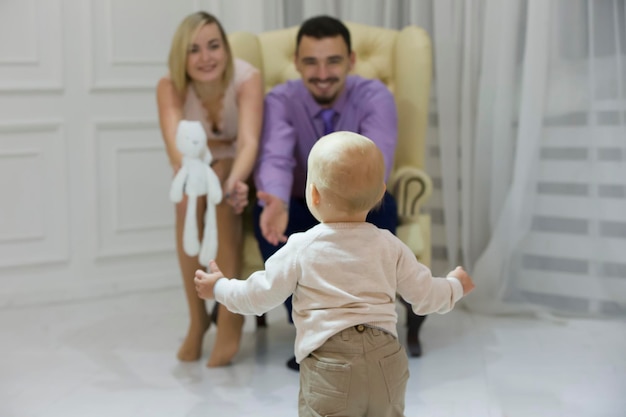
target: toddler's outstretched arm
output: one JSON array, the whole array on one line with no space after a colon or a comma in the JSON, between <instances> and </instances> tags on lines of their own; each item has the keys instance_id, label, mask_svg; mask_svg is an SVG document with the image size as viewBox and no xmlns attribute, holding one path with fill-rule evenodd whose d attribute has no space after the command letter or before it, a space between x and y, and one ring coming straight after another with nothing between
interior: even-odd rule
<instances>
[{"instance_id":1,"label":"toddler's outstretched arm","mask_svg":"<svg viewBox=\"0 0 626 417\"><path fill-rule=\"evenodd\" d=\"M214 288L215 284L220 278L224 278L223 274L214 260L209 261L209 267L210 273L207 273L201 270L196 270L194 281L197 293L200 298L205 299L214 299Z\"/></svg>"}]
</instances>

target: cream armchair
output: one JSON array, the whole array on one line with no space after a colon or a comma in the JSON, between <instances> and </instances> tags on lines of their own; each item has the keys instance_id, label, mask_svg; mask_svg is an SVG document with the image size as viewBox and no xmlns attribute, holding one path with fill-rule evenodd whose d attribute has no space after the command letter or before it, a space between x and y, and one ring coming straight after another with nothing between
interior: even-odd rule
<instances>
[{"instance_id":1,"label":"cream armchair","mask_svg":"<svg viewBox=\"0 0 626 417\"><path fill-rule=\"evenodd\" d=\"M419 210L432 192L432 181L424 171L425 140L431 78L431 42L426 32L415 26L409 26L399 31L360 24L345 22L351 34L352 47L356 54L355 73L368 78L377 78L386 84L395 97L399 116L399 134L394 167L387 187L397 200L399 215L398 237L410 247L421 262L429 266L431 261L430 216ZM294 66L295 42L298 26L254 35L244 32L237 32L228 36L235 55L251 63L262 71L266 91L287 80L300 77ZM244 276L263 267L263 262L250 224L246 224L244 248Z\"/></svg>"}]
</instances>

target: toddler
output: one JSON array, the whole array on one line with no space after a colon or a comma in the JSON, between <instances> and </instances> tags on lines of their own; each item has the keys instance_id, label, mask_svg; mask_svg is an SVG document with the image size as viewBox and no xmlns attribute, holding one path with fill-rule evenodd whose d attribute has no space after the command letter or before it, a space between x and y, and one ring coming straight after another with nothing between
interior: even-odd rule
<instances>
[{"instance_id":1,"label":"toddler","mask_svg":"<svg viewBox=\"0 0 626 417\"><path fill-rule=\"evenodd\" d=\"M428 268L418 262L410 249L391 233L366 222L367 213L379 203L386 189L384 181L385 169L382 153L370 139L352 132L339 131L320 138L309 153L306 195L308 208L320 224L304 232L291 235L285 245L266 261L264 271L256 271L247 280L225 279L215 262L210 263L210 273L198 270L195 275L196 290L201 298L214 298L234 313L259 315L281 304L289 295L293 295L293 319L296 329L295 354L300 370L299 417L336 414L359 416L403 416L406 385L409 376L407 355L397 336L396 292L411 304L416 314L445 313L451 310L456 302L475 287L470 277L460 266L450 272L446 278L434 278Z\"/></svg>"}]
</instances>

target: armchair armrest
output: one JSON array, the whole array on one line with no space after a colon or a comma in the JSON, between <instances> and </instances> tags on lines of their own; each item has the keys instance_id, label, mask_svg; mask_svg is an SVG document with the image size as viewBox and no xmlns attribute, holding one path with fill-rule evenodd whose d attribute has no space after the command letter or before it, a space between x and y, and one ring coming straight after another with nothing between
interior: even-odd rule
<instances>
[{"instance_id":1,"label":"armchair armrest","mask_svg":"<svg viewBox=\"0 0 626 417\"><path fill-rule=\"evenodd\" d=\"M398 209L398 214L400 223L404 223L408 221L417 221L419 217L421 205L426 202L432 193L433 185L430 177L424 170L409 166L404 166L395 170L392 174L389 183L390 192L396 200Z\"/></svg>"},{"instance_id":2,"label":"armchair armrest","mask_svg":"<svg viewBox=\"0 0 626 417\"><path fill-rule=\"evenodd\" d=\"M431 234L430 215L420 212L421 205L431 196L433 187L431 178L423 170L410 166L403 166L393 172L389 182L390 193L395 197L397 203L399 222L397 229L397 235L412 251L421 263L429 267L431 263Z\"/></svg>"}]
</instances>

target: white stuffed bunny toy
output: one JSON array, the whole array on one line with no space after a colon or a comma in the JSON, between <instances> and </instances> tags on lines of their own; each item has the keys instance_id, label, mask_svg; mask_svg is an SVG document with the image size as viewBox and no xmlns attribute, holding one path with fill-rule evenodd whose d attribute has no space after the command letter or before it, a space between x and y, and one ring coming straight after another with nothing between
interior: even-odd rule
<instances>
[{"instance_id":1,"label":"white stuffed bunny toy","mask_svg":"<svg viewBox=\"0 0 626 417\"><path fill-rule=\"evenodd\" d=\"M170 200L177 203L183 199L183 191L188 197L183 236L183 250L190 256L199 255L199 263L207 267L210 260L215 258L217 251L217 230L215 206L222 201L222 190L219 178L210 167L212 155L207 146L207 138L202 124L197 121L180 120L177 128L176 139L177 148L183 155L182 166L176 174L171 185L170 194ZM198 196L207 195L207 208L205 213L203 238L202 245L199 241L196 211Z\"/></svg>"}]
</instances>

